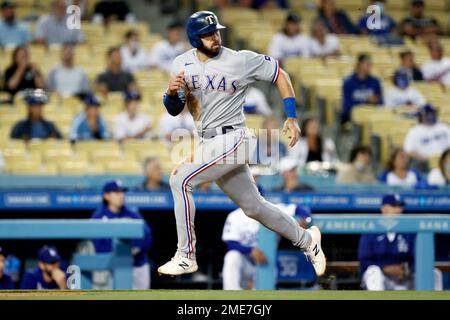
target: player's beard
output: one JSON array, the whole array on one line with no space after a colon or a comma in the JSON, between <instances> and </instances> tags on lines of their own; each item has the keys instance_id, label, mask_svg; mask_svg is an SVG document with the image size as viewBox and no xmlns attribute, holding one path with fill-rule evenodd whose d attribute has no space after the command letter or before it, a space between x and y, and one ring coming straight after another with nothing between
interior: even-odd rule
<instances>
[{"instance_id":1,"label":"player's beard","mask_svg":"<svg viewBox=\"0 0 450 320\"><path fill-rule=\"evenodd\" d=\"M197 49L201 52L210 58L212 58L218 55L221 49L221 44L219 43L216 47L210 48L205 47L204 45Z\"/></svg>"}]
</instances>

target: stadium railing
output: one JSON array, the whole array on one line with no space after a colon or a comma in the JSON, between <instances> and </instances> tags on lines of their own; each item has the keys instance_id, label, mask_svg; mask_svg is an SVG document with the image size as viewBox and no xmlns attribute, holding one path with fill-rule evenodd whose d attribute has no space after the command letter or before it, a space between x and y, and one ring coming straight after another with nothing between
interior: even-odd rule
<instances>
[{"instance_id":1,"label":"stadium railing","mask_svg":"<svg viewBox=\"0 0 450 320\"><path fill-rule=\"evenodd\" d=\"M404 233L416 233L415 254L415 286L416 290L433 290L434 286L433 275L433 271L435 264L435 250L434 235L438 233L445 233L450 234L450 215L446 214L440 215L409 215L393 216L360 214L342 215L316 214L313 217L314 224L318 226L321 230L322 234L380 234L389 232ZM277 245L276 234L266 228L262 227L259 234L258 241L258 246L262 249L268 260L268 264L263 266L258 265L256 275L255 287L259 290L271 290L275 289L277 272L276 271L276 259Z\"/></svg>"},{"instance_id":2,"label":"stadium railing","mask_svg":"<svg viewBox=\"0 0 450 320\"><path fill-rule=\"evenodd\" d=\"M88 273L94 270L100 270L111 269L113 276L113 285L114 289L132 289L132 270L133 260L131 250L131 243L126 241L119 241L119 239L123 240L141 238L144 236L144 225L142 221L96 221L88 219L42 219L6 219L0 221L0 239L16 239L20 240L43 239L113 239L114 246L113 251L109 254L105 254L83 255L79 254L75 255L74 264L80 268L81 272L80 277L81 289L87 289L91 288L91 284Z\"/></svg>"}]
</instances>

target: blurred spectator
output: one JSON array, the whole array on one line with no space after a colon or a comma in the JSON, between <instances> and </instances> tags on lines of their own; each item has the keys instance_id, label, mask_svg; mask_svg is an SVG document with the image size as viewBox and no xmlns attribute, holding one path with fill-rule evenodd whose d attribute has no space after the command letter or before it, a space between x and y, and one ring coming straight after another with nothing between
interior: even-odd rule
<instances>
[{"instance_id":1,"label":"blurred spectator","mask_svg":"<svg viewBox=\"0 0 450 320\"><path fill-rule=\"evenodd\" d=\"M396 186L413 187L420 184L422 180L420 173L416 170L409 168L409 158L406 152L402 148L398 148L393 151L390 157L385 171L381 174L380 178L381 182L391 186Z\"/></svg>"},{"instance_id":2,"label":"blurred spectator","mask_svg":"<svg viewBox=\"0 0 450 320\"><path fill-rule=\"evenodd\" d=\"M446 86L450 86L450 57L444 57L444 50L441 43L437 41L432 41L428 43L428 48L431 56L431 60L426 61L422 66L422 71L424 79L428 81L437 82L441 84Z\"/></svg>"},{"instance_id":3,"label":"blurred spectator","mask_svg":"<svg viewBox=\"0 0 450 320\"><path fill-rule=\"evenodd\" d=\"M439 167L432 169L428 175L427 180L428 184L434 186L446 186L450 185L450 148L444 151L441 156L439 160Z\"/></svg>"},{"instance_id":4,"label":"blurred spectator","mask_svg":"<svg viewBox=\"0 0 450 320\"><path fill-rule=\"evenodd\" d=\"M430 16L425 16L425 1L421 0L410 0L410 15L402 20L400 24L400 31L401 35L409 37L414 40L419 36L437 35L441 33L441 28L439 24L435 18Z\"/></svg>"},{"instance_id":5,"label":"blurred spectator","mask_svg":"<svg viewBox=\"0 0 450 320\"><path fill-rule=\"evenodd\" d=\"M48 75L46 86L50 92L55 92L62 96L72 96L84 94L90 91L88 78L86 72L80 67L74 66L75 54L75 50L74 46L70 44L65 44L61 50L61 64L51 69Z\"/></svg>"},{"instance_id":6,"label":"blurred spectator","mask_svg":"<svg viewBox=\"0 0 450 320\"><path fill-rule=\"evenodd\" d=\"M409 77L410 80L415 81L420 81L424 80L423 77L422 72L417 66L414 60L414 53L410 50L406 50L401 52L400 52L399 56L401 61L401 64L400 69L404 69L408 73Z\"/></svg>"},{"instance_id":7,"label":"blurred spectator","mask_svg":"<svg viewBox=\"0 0 450 320\"><path fill-rule=\"evenodd\" d=\"M5 261L6 255L2 247L0 247L0 290L11 290L15 289L14 283L9 275L5 273Z\"/></svg>"},{"instance_id":8,"label":"blurred spectator","mask_svg":"<svg viewBox=\"0 0 450 320\"><path fill-rule=\"evenodd\" d=\"M122 69L125 71L132 72L143 69L147 69L150 65L150 61L149 56L145 50L140 44L139 34L137 30L131 29L125 35L125 42L120 48L121 57L122 61Z\"/></svg>"},{"instance_id":9,"label":"blurred spectator","mask_svg":"<svg viewBox=\"0 0 450 320\"><path fill-rule=\"evenodd\" d=\"M358 56L356 69L354 73L344 79L343 86L343 104L341 118L341 122L344 123L351 120L351 113L354 106L361 104L383 105L383 97L381 84L379 79L371 75L372 64L371 57L367 54L361 54Z\"/></svg>"},{"instance_id":10,"label":"blurred spectator","mask_svg":"<svg viewBox=\"0 0 450 320\"><path fill-rule=\"evenodd\" d=\"M316 19L312 24L311 28L311 32L310 51L311 56L316 57L324 58L338 56L340 55L340 49L339 38L334 34L328 33L326 26L322 20Z\"/></svg>"},{"instance_id":11,"label":"blurred spectator","mask_svg":"<svg viewBox=\"0 0 450 320\"><path fill-rule=\"evenodd\" d=\"M128 188L123 187L121 181L108 181L103 187L103 202L101 207L94 212L91 218L100 220L119 219L123 219L127 220L132 219L142 220L144 223L144 237L141 239L133 239L131 243L132 247L132 252L134 260L133 265L133 290L145 290L150 288L150 266L148 258L148 253L151 247L152 241L152 234L149 226L139 212L131 210L124 205L125 201L125 194L128 190ZM94 245L96 253L107 253L113 251L113 243L112 239L96 239L92 241Z\"/></svg>"},{"instance_id":12,"label":"blurred spectator","mask_svg":"<svg viewBox=\"0 0 450 320\"><path fill-rule=\"evenodd\" d=\"M247 89L247 93L244 104L244 112L251 114L260 114L266 116L270 116L273 112L269 105L265 95L261 90L255 87L251 86Z\"/></svg>"},{"instance_id":13,"label":"blurred spectator","mask_svg":"<svg viewBox=\"0 0 450 320\"><path fill-rule=\"evenodd\" d=\"M36 268L28 270L24 275L20 286L22 290L44 290L59 289L63 290L67 289L66 274L60 267L60 263L61 259L57 250L55 247L45 246L38 252L38 265Z\"/></svg>"},{"instance_id":14,"label":"blurred spectator","mask_svg":"<svg viewBox=\"0 0 450 320\"><path fill-rule=\"evenodd\" d=\"M93 17L92 19L93 23L101 23L108 24L115 21L125 21L129 23L136 23L136 17L131 11L128 5L125 1L121 0L106 0L108 1L101 0L95 5Z\"/></svg>"},{"instance_id":15,"label":"blurred spectator","mask_svg":"<svg viewBox=\"0 0 450 320\"><path fill-rule=\"evenodd\" d=\"M279 123L276 117L270 116L265 118L262 124L261 130L258 131L257 156L257 163L261 165L272 166L278 163L279 159L280 159L286 156L287 150L286 146L280 139L279 133L280 133L279 127Z\"/></svg>"},{"instance_id":16,"label":"blurred spectator","mask_svg":"<svg viewBox=\"0 0 450 320\"><path fill-rule=\"evenodd\" d=\"M404 150L412 157L420 161L427 161L430 157L441 155L446 149L450 147L450 126L446 123L438 121L438 113L435 107L430 104L426 104L419 109L418 118L419 123L409 129L404 142Z\"/></svg>"},{"instance_id":17,"label":"blurred spectator","mask_svg":"<svg viewBox=\"0 0 450 320\"><path fill-rule=\"evenodd\" d=\"M302 166L309 162L315 161L324 162L334 162L338 161L336 147L332 139L328 138L323 138L321 132L320 125L317 119L313 118L308 118L303 121L301 128L301 136L297 144L294 145L288 152L289 156L298 160L298 165Z\"/></svg>"},{"instance_id":18,"label":"blurred spectator","mask_svg":"<svg viewBox=\"0 0 450 320\"><path fill-rule=\"evenodd\" d=\"M336 9L335 0L321 0L321 4L318 13L318 17L324 22L327 27L329 32L337 34L357 34L358 32L357 28L353 24L350 19L344 11Z\"/></svg>"},{"instance_id":19,"label":"blurred spectator","mask_svg":"<svg viewBox=\"0 0 450 320\"><path fill-rule=\"evenodd\" d=\"M138 92L125 92L124 97L125 111L117 115L114 122L114 139L121 141L128 139L137 139L150 138L153 136L152 131L152 125L149 116L139 111L140 106L141 96Z\"/></svg>"},{"instance_id":20,"label":"blurred spectator","mask_svg":"<svg viewBox=\"0 0 450 320\"><path fill-rule=\"evenodd\" d=\"M41 16L37 23L35 37L35 41L40 44L51 45L60 45L69 43L74 44L83 42L85 38L83 32L79 29L70 29L67 27L66 4L64 0L53 0L51 3L51 14Z\"/></svg>"},{"instance_id":21,"label":"blurred spectator","mask_svg":"<svg viewBox=\"0 0 450 320\"><path fill-rule=\"evenodd\" d=\"M25 100L28 106L28 114L26 119L22 120L15 124L11 132L10 137L13 139L22 139L26 141L33 139L43 139L52 138L61 139L62 135L53 123L44 119L43 114L43 108L48 100L47 94L42 89L36 89L26 93Z\"/></svg>"},{"instance_id":22,"label":"blurred spectator","mask_svg":"<svg viewBox=\"0 0 450 320\"><path fill-rule=\"evenodd\" d=\"M410 86L410 79L408 73L405 69L398 69L395 73L392 79L395 86L390 88L386 90L384 101L386 107L390 108L394 108L407 105L410 106L419 107L425 104L426 100L422 94L415 88Z\"/></svg>"},{"instance_id":23,"label":"blurred spectator","mask_svg":"<svg viewBox=\"0 0 450 320\"><path fill-rule=\"evenodd\" d=\"M159 131L160 139L165 142L169 143L173 142L172 138L188 137L192 136L193 131L195 128L195 123L192 116L187 107L185 107L183 111L178 115L174 117L169 114L170 113L165 113L160 119L159 127Z\"/></svg>"},{"instance_id":24,"label":"blurred spectator","mask_svg":"<svg viewBox=\"0 0 450 320\"><path fill-rule=\"evenodd\" d=\"M298 160L290 157L284 157L279 164L279 171L283 179L283 185L273 191L286 192L312 191L315 189L311 185L300 183L299 176L297 171L298 167Z\"/></svg>"},{"instance_id":25,"label":"blurred spectator","mask_svg":"<svg viewBox=\"0 0 450 320\"><path fill-rule=\"evenodd\" d=\"M173 60L179 55L186 51L188 48L186 44L183 40L182 34L184 33L184 26L181 22L175 21L168 25L167 30L167 39L164 39L158 42L151 48L150 55L150 61L151 67L160 69L169 73L171 66Z\"/></svg>"},{"instance_id":26,"label":"blurred spectator","mask_svg":"<svg viewBox=\"0 0 450 320\"><path fill-rule=\"evenodd\" d=\"M350 159L350 163L343 166L339 168L338 173L336 177L336 184L368 184L375 183L376 179L373 171L370 164L371 160L372 153L369 147L365 146L356 146L351 150Z\"/></svg>"},{"instance_id":27,"label":"blurred spectator","mask_svg":"<svg viewBox=\"0 0 450 320\"><path fill-rule=\"evenodd\" d=\"M16 5L13 1L3 1L0 6L2 15L2 20L0 20L0 47L13 46L22 46L27 44L32 38L30 33L27 27L22 23L16 20L16 15L15 11Z\"/></svg>"},{"instance_id":28,"label":"blurred spectator","mask_svg":"<svg viewBox=\"0 0 450 320\"><path fill-rule=\"evenodd\" d=\"M29 50L25 47L16 47L12 54L12 61L10 66L5 70L4 77L4 91L8 92L11 96L12 101L17 92L27 89L31 89L44 88L44 79L41 72L36 64L30 62Z\"/></svg>"},{"instance_id":29,"label":"blurred spectator","mask_svg":"<svg viewBox=\"0 0 450 320\"><path fill-rule=\"evenodd\" d=\"M385 0L371 0L369 5L376 5L380 8L381 14L380 24L381 28L376 28L368 29L368 21L371 14L365 14L359 19L358 26L359 32L363 34L367 34L373 36L379 36L383 37L388 36L396 32L396 24L394 20L391 16L387 15L385 11Z\"/></svg>"},{"instance_id":30,"label":"blurred spectator","mask_svg":"<svg viewBox=\"0 0 450 320\"><path fill-rule=\"evenodd\" d=\"M100 113L100 107L101 105L99 101L95 96L91 95L87 95L84 100L85 106L85 110L76 115L71 125L70 133L69 137L71 141L86 140L94 140L92 139L103 140L108 139L109 137L108 131L106 123L102 117Z\"/></svg>"},{"instance_id":31,"label":"blurred spectator","mask_svg":"<svg viewBox=\"0 0 450 320\"><path fill-rule=\"evenodd\" d=\"M134 76L129 72L122 70L122 61L121 57L120 48L116 47L111 47L107 52L108 66L106 71L98 75L96 81L97 85L97 89L101 94L105 95L109 92L115 92L120 91L124 92L129 91L137 91L137 85L135 81Z\"/></svg>"},{"instance_id":32,"label":"blurred spectator","mask_svg":"<svg viewBox=\"0 0 450 320\"><path fill-rule=\"evenodd\" d=\"M290 57L309 57L310 55L309 49L310 45L310 39L308 36L301 34L300 22L300 18L296 13L291 13L286 17L284 25L282 30L273 36L269 48L269 53L272 57L281 61L281 62Z\"/></svg>"},{"instance_id":33,"label":"blurred spectator","mask_svg":"<svg viewBox=\"0 0 450 320\"><path fill-rule=\"evenodd\" d=\"M163 181L163 174L160 162L158 158L154 157L148 157L144 162L144 168L145 180L141 188L146 191L165 191L170 190L170 185Z\"/></svg>"},{"instance_id":34,"label":"blurred spectator","mask_svg":"<svg viewBox=\"0 0 450 320\"><path fill-rule=\"evenodd\" d=\"M362 279L362 287L367 290L414 290L415 234L407 234L390 232L383 234L363 234L360 238L358 252L358 258L360 262L360 272ZM390 217L402 214L405 203L398 194L386 194L382 197L381 210L381 214ZM442 274L438 269L434 269L435 290L442 290Z\"/></svg>"}]
</instances>

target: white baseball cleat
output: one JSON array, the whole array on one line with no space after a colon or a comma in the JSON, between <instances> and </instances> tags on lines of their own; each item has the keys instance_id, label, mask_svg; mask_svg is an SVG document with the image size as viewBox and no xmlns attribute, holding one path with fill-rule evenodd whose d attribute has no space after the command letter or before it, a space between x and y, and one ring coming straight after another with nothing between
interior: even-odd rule
<instances>
[{"instance_id":1,"label":"white baseball cleat","mask_svg":"<svg viewBox=\"0 0 450 320\"><path fill-rule=\"evenodd\" d=\"M177 255L175 255L170 261L158 268L159 275L164 275L175 276L185 274L193 273L198 270L198 266L196 260L187 258Z\"/></svg>"},{"instance_id":2,"label":"white baseball cleat","mask_svg":"<svg viewBox=\"0 0 450 320\"><path fill-rule=\"evenodd\" d=\"M323 251L321 247L321 233L318 227L314 226L306 230L311 236L312 240L310 246L306 249L304 253L309 259L311 261L317 275L317 276L321 276L325 273L326 267L326 259Z\"/></svg>"}]
</instances>

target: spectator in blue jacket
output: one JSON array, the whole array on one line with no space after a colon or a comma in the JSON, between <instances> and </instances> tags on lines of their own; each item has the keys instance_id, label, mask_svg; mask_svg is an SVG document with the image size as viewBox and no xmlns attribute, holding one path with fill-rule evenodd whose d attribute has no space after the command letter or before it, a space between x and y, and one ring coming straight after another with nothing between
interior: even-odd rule
<instances>
[{"instance_id":1,"label":"spectator in blue jacket","mask_svg":"<svg viewBox=\"0 0 450 320\"><path fill-rule=\"evenodd\" d=\"M396 148L393 152L390 157L385 171L380 175L380 181L388 185L393 186L415 187L420 185L425 182L418 171L414 169L409 168L409 158L407 153L401 148Z\"/></svg>"},{"instance_id":2,"label":"spectator in blue jacket","mask_svg":"<svg viewBox=\"0 0 450 320\"><path fill-rule=\"evenodd\" d=\"M5 273L5 256L6 256L4 251L1 246L0 249L0 290L10 290L15 289L14 284L11 278L8 274Z\"/></svg>"},{"instance_id":3,"label":"spectator in blue jacket","mask_svg":"<svg viewBox=\"0 0 450 320\"><path fill-rule=\"evenodd\" d=\"M12 1L3 1L0 7L1 8L2 20L0 20L0 46L22 46L27 44L31 39L31 35L27 27L23 24L17 21L16 16L16 4Z\"/></svg>"},{"instance_id":4,"label":"spectator in blue jacket","mask_svg":"<svg viewBox=\"0 0 450 320\"><path fill-rule=\"evenodd\" d=\"M33 269L28 270L23 277L21 284L21 289L32 290L43 290L60 289L62 290L67 289L66 273L60 269L60 264L61 258L56 248L49 246L43 246L38 253L38 266Z\"/></svg>"},{"instance_id":5,"label":"spectator in blue jacket","mask_svg":"<svg viewBox=\"0 0 450 320\"><path fill-rule=\"evenodd\" d=\"M122 186L121 180L107 182L103 188L103 203L101 207L95 211L91 218L104 220L113 219L139 219L144 221L144 238L132 240L132 252L134 260L133 269L133 290L144 290L150 288L150 266L148 258L148 253L152 243L151 229L140 213L131 210L124 205L125 197L124 195L128 188ZM103 253L112 252L113 248L113 244L111 239L97 239L92 241L97 253Z\"/></svg>"},{"instance_id":6,"label":"spectator in blue jacket","mask_svg":"<svg viewBox=\"0 0 450 320\"><path fill-rule=\"evenodd\" d=\"M358 255L360 263L360 270L362 277L362 285L365 290L414 290L415 234L408 234L389 232L384 234L365 234L361 235L359 244ZM381 210L382 215L393 216L401 214L405 204L398 194L385 194L382 199ZM435 269L434 273L435 277L435 290L442 290L442 274L439 270Z\"/></svg>"},{"instance_id":7,"label":"spectator in blue jacket","mask_svg":"<svg viewBox=\"0 0 450 320\"><path fill-rule=\"evenodd\" d=\"M373 36L378 36L385 37L395 33L396 29L396 24L393 18L386 14L384 9L384 5L385 1L383 0L372 0L370 5L375 5L379 7L381 16L380 23L380 28L368 28L368 23L369 17L373 14L365 14L359 19L358 24L359 31L363 34L367 34Z\"/></svg>"},{"instance_id":8,"label":"spectator in blue jacket","mask_svg":"<svg viewBox=\"0 0 450 320\"><path fill-rule=\"evenodd\" d=\"M358 30L344 11L336 9L335 0L322 0L319 10L318 18L324 22L328 29L329 33L342 34L358 34Z\"/></svg>"},{"instance_id":9,"label":"spectator in blue jacket","mask_svg":"<svg viewBox=\"0 0 450 320\"><path fill-rule=\"evenodd\" d=\"M361 104L383 105L383 96L381 84L378 78L371 75L372 64L370 55L363 53L358 56L356 68L355 72L344 79L343 86L343 102L341 118L341 123L345 123L351 120L351 113L354 106Z\"/></svg>"},{"instance_id":10,"label":"spectator in blue jacket","mask_svg":"<svg viewBox=\"0 0 450 320\"><path fill-rule=\"evenodd\" d=\"M85 140L94 140L92 139L104 140L109 138L109 135L106 123L102 117L100 113L100 107L101 105L99 101L95 96L91 95L86 95L84 100L85 106L85 111L78 114L73 121L71 126L70 133L70 141Z\"/></svg>"},{"instance_id":11,"label":"spectator in blue jacket","mask_svg":"<svg viewBox=\"0 0 450 320\"><path fill-rule=\"evenodd\" d=\"M28 113L26 118L17 122L13 127L10 134L10 139L22 139L26 141L33 139L46 139L50 138L59 139L63 137L54 123L45 119L43 113L43 109L48 100L46 92L41 89L36 89L27 91L25 98L28 107L27 109Z\"/></svg>"}]
</instances>

